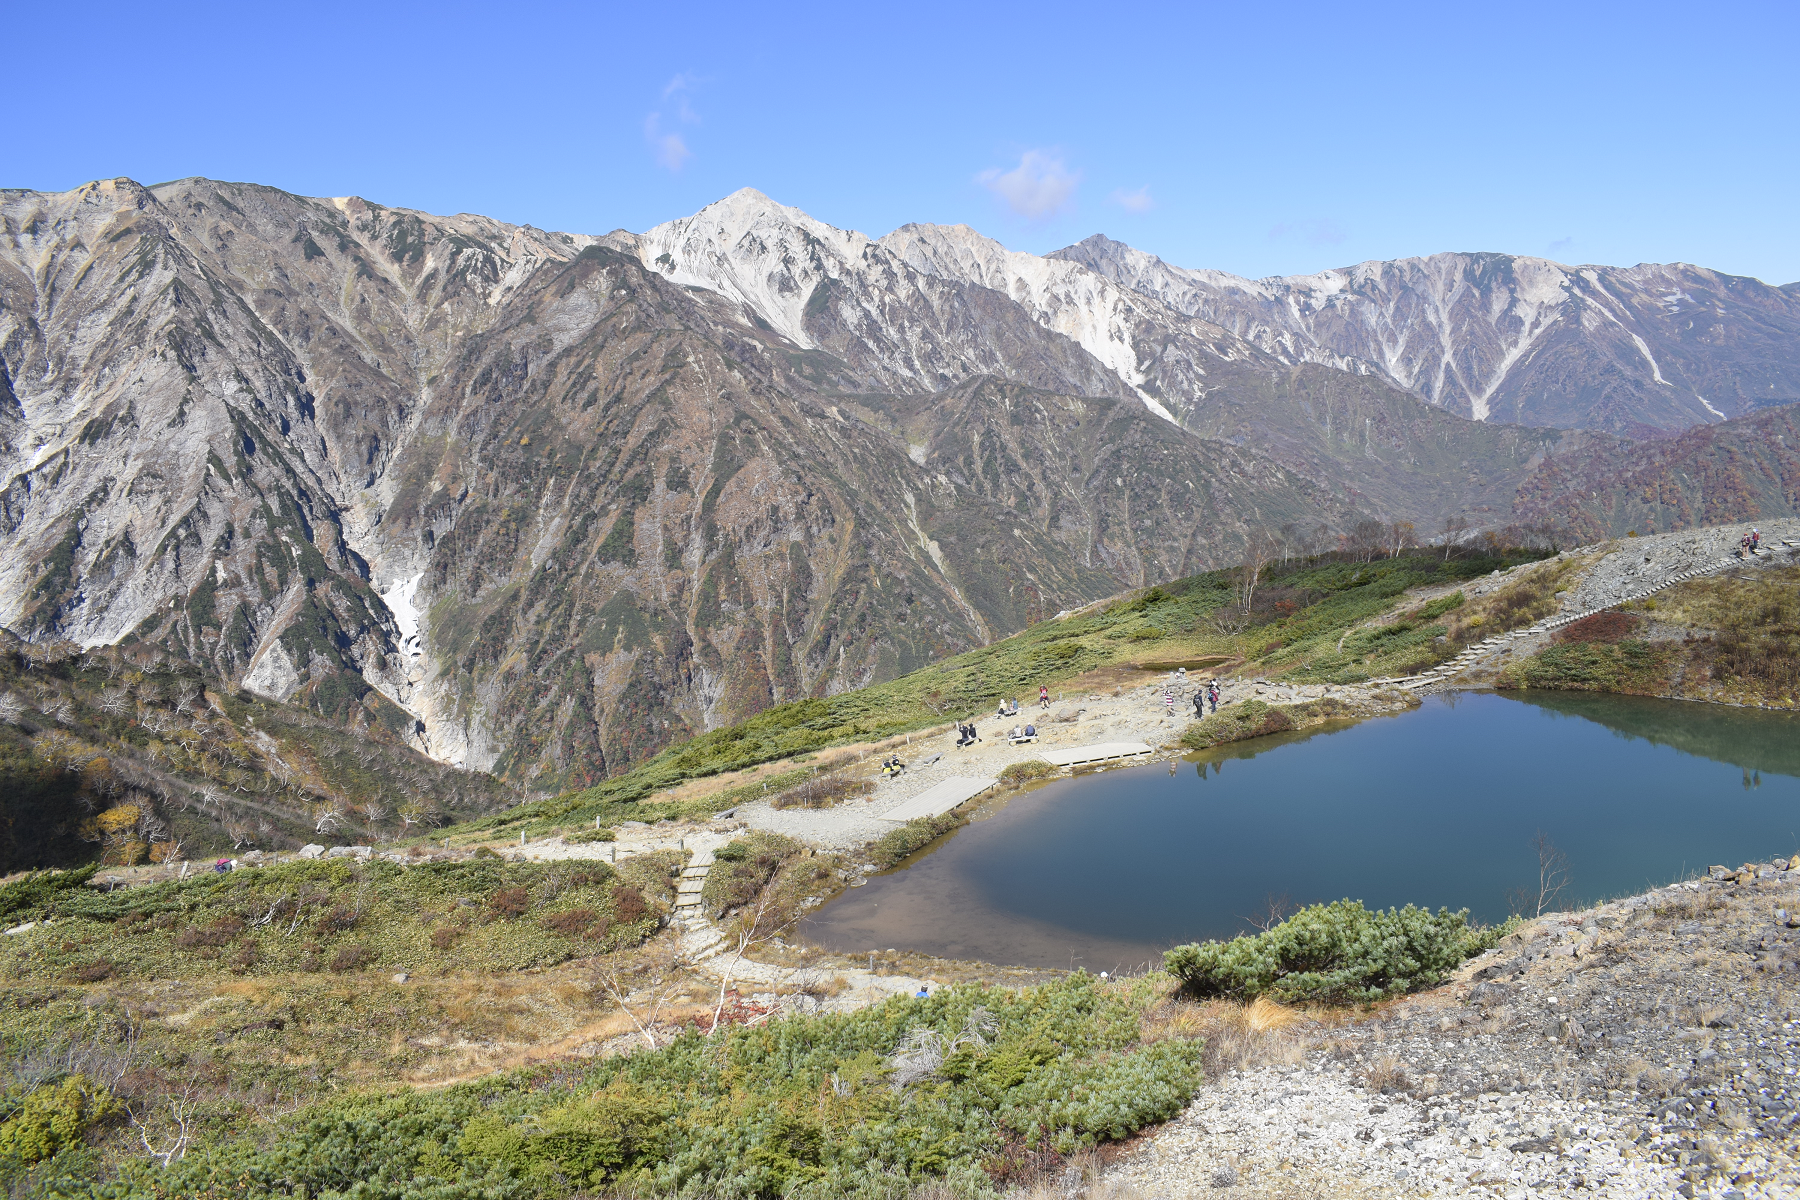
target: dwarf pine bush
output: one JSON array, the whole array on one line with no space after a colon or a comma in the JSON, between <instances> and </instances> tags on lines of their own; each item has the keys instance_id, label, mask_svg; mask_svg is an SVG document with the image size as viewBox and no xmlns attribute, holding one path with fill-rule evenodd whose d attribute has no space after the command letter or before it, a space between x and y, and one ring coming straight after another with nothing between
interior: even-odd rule
<instances>
[{"instance_id":1,"label":"dwarf pine bush","mask_svg":"<svg viewBox=\"0 0 1800 1200\"><path fill-rule=\"evenodd\" d=\"M898 997L853 1013L794 1017L709 1038L691 1031L667 1046L592 1064L522 1072L428 1092L335 1096L259 1132L211 1145L166 1170L131 1167L107 1195L115 1200L231 1195L247 1200L336 1195L404 1200L504 1200L584 1194L699 1196L743 1200L899 1197L933 1179L960 1195L991 1190L982 1165L1010 1146L1072 1152L1177 1116L1201 1080L1201 1042L1172 1039L1145 1045L1140 1039L1140 998L1079 975L1028 990L955 986L925 1000ZM902 1077L895 1064L923 1030L954 1050L932 1069Z\"/></svg>"},{"instance_id":2,"label":"dwarf pine bush","mask_svg":"<svg viewBox=\"0 0 1800 1200\"><path fill-rule=\"evenodd\" d=\"M1312 906L1260 935L1181 946L1165 953L1165 968L1196 995L1248 998L1266 994L1288 1001L1370 1002L1434 984L1484 940L1466 924L1467 910L1431 912L1414 906L1370 911L1358 901L1347 900Z\"/></svg>"}]
</instances>

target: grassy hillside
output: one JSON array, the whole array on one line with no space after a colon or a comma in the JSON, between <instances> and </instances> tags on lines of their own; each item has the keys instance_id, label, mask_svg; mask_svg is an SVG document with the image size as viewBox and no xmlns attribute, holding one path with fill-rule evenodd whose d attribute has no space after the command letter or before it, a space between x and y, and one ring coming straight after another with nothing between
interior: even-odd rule
<instances>
[{"instance_id":1,"label":"grassy hillside","mask_svg":"<svg viewBox=\"0 0 1800 1200\"><path fill-rule=\"evenodd\" d=\"M1495 682L1502 687L1604 692L1697 699L1730 704L1792 709L1800 698L1800 567L1744 568L1723 575L1687 581L1648 598L1582 620L1560 630L1552 646L1504 671Z\"/></svg>"},{"instance_id":2,"label":"grassy hillside","mask_svg":"<svg viewBox=\"0 0 1800 1200\"><path fill-rule=\"evenodd\" d=\"M1442 588L1547 557L1548 551L1490 546L1455 551L1447 560L1442 550L1420 550L1364 561L1331 555L1273 565L1265 571L1247 613L1238 610L1236 571L1219 571L1182 579L1031 626L1017 635L886 682L837 695L775 707L735 726L710 732L669 748L636 768L597 786L512 808L446 832L490 836L615 820L683 782L785 760L791 769L761 778L738 793L728 789L692 802L691 811L709 811L798 782L811 772L809 755L829 747L880 738L992 712L1000 698L1033 699L1041 683L1056 691L1101 669L1139 664L1154 669L1228 667L1237 672L1277 672L1308 680L1346 683L1417 670L1452 657L1467 643L1535 619L1551 605L1557 579L1575 564L1565 558L1538 568L1509 601L1466 604L1460 593L1407 607L1409 589Z\"/></svg>"}]
</instances>

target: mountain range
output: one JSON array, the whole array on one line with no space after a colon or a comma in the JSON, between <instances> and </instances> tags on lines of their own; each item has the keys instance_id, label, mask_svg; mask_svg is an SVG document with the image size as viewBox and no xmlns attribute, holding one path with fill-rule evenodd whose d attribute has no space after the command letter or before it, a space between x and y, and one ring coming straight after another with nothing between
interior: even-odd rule
<instances>
[{"instance_id":1,"label":"mountain range","mask_svg":"<svg viewBox=\"0 0 1800 1200\"><path fill-rule=\"evenodd\" d=\"M835 228L749 190L641 234L574 235L195 178L145 187L121 178L62 193L0 193L0 623L28 639L149 643L208 665L256 693L342 715L384 697L415 717L409 739L428 754L548 788L590 784L680 738L773 705L897 675L1099 597L1229 562L1257 529L1341 532L1360 520L1543 522L1604 533L1623 519L1691 520L1722 505L1797 503L1788 457L1723 455L1800 395L1800 291L1685 267L1581 268L1497 255L1443 255L1270 281L1185 270L1101 237L1042 258L1009 250L965 227L908 225L878 240ZM1642 503L1645 438L1672 479L1701 458L1763 482L1698 483L1652 513Z\"/></svg>"}]
</instances>

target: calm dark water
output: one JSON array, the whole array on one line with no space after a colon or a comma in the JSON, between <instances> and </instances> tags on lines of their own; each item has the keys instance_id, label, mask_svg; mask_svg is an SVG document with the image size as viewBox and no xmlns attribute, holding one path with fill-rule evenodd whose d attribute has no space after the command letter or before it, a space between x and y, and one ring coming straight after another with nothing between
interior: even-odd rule
<instances>
[{"instance_id":1,"label":"calm dark water","mask_svg":"<svg viewBox=\"0 0 1800 1200\"><path fill-rule=\"evenodd\" d=\"M1567 855L1573 877L1566 902L1605 897L1669 882L1690 869L1800 852L1800 716L1595 694L1476 694L1428 699L1420 710L1337 729L1262 739L1175 764L1121 769L1053 783L995 807L909 863L827 903L804 926L810 940L845 951L896 948L1009 964L1106 969L1143 963L1173 944L1242 932L1280 896L1298 904L1355 897L1374 908L1410 903L1470 909L1477 920L1504 920L1509 890L1536 881L1535 833L1542 831Z\"/></svg>"}]
</instances>

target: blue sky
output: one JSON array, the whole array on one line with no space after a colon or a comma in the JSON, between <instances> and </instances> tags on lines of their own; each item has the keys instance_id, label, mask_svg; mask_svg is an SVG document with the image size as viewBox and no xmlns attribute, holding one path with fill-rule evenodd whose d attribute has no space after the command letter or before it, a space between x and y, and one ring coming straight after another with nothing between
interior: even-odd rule
<instances>
[{"instance_id":1,"label":"blue sky","mask_svg":"<svg viewBox=\"0 0 1800 1200\"><path fill-rule=\"evenodd\" d=\"M967 223L1016 248L1044 252L1099 231L1182 264L1264 276L1444 250L1493 250L1599 263L1683 260L1779 283L1800 280L1800 91L1793 86L1800 5L1782 4L1244 5L633 5L144 4L15 5L8 14L10 129L0 148L0 186L62 190L92 178L127 175L146 183L197 174L441 212L468 211L580 233L647 228L749 185L834 224L878 235L908 221Z\"/></svg>"}]
</instances>

